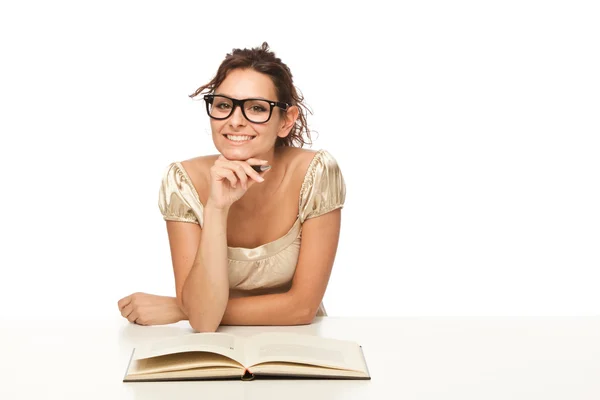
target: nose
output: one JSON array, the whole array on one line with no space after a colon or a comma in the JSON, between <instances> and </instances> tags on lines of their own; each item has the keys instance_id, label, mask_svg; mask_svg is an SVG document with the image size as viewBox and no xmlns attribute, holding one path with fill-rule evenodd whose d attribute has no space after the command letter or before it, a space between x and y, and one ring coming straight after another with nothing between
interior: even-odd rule
<instances>
[{"instance_id":1,"label":"nose","mask_svg":"<svg viewBox=\"0 0 600 400\"><path fill-rule=\"evenodd\" d=\"M239 126L244 124L245 123L245 119L242 112L241 106L235 105L231 116L230 117L230 124L233 126Z\"/></svg>"}]
</instances>

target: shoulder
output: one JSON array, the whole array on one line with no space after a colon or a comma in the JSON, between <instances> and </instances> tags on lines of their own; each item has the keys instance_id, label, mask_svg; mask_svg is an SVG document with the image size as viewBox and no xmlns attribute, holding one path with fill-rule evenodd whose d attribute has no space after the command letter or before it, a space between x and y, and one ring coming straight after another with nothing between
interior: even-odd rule
<instances>
[{"instance_id":1,"label":"shoulder","mask_svg":"<svg viewBox=\"0 0 600 400\"><path fill-rule=\"evenodd\" d=\"M165 220L172 221L193 222L202 225L203 208L201 198L202 188L205 186L199 164L203 161L196 159L180 161L172 161L165 169L159 193L159 207Z\"/></svg>"},{"instance_id":2,"label":"shoulder","mask_svg":"<svg viewBox=\"0 0 600 400\"><path fill-rule=\"evenodd\" d=\"M338 164L335 158L327 150L323 149L317 150L297 148L289 148L285 150L286 153L288 169L292 172L295 182L305 183L316 170L339 170Z\"/></svg>"},{"instance_id":3,"label":"shoulder","mask_svg":"<svg viewBox=\"0 0 600 400\"><path fill-rule=\"evenodd\" d=\"M301 148L289 147L284 150L284 155L286 159L287 169L292 172L293 180L297 182L298 180L302 181L311 164L320 150L305 149Z\"/></svg>"},{"instance_id":4,"label":"shoulder","mask_svg":"<svg viewBox=\"0 0 600 400\"><path fill-rule=\"evenodd\" d=\"M301 221L318 216L343 206L346 192L344 179L336 159L326 150L322 149L320 150L307 152L297 156L297 173L300 180L299 210L299 214Z\"/></svg>"},{"instance_id":5,"label":"shoulder","mask_svg":"<svg viewBox=\"0 0 600 400\"><path fill-rule=\"evenodd\" d=\"M295 164L293 167L297 176L301 181L303 185L311 184L314 180L314 175L324 174L331 175L341 175L340 168L336 159L331 153L324 149L318 150L305 150L299 153L296 157Z\"/></svg>"},{"instance_id":6,"label":"shoulder","mask_svg":"<svg viewBox=\"0 0 600 400\"><path fill-rule=\"evenodd\" d=\"M204 176L208 173L210 168L218 157L218 155L204 155L180 161L179 163L184 167L190 176L200 177Z\"/></svg>"},{"instance_id":7,"label":"shoulder","mask_svg":"<svg viewBox=\"0 0 600 400\"><path fill-rule=\"evenodd\" d=\"M208 194L205 188L207 188L210 181L210 169L219 155L204 155L180 161L177 163L185 170L183 171L188 177L194 187L200 198L200 201L204 204Z\"/></svg>"}]
</instances>

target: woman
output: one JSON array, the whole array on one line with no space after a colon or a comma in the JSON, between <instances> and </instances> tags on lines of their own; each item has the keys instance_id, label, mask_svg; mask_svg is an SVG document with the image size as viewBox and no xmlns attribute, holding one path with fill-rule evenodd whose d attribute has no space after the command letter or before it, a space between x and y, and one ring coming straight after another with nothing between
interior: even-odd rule
<instances>
[{"instance_id":1,"label":"woman","mask_svg":"<svg viewBox=\"0 0 600 400\"><path fill-rule=\"evenodd\" d=\"M266 41L261 48L235 49L225 58L212 81L196 90L192 98L208 88L209 95L203 96L210 119L213 141L220 154L203 156L172 163L166 168L159 193L159 208L166 222L176 285L176 298L135 293L118 301L122 316L141 325L167 324L187 319L196 331L213 332L221 325L288 325L309 324L315 316L327 315L322 303L337 249L341 220L341 209L345 200L345 183L335 159L325 150L314 151L302 149L304 132L310 140L301 98L296 91L289 68L271 52Z\"/></svg>"}]
</instances>

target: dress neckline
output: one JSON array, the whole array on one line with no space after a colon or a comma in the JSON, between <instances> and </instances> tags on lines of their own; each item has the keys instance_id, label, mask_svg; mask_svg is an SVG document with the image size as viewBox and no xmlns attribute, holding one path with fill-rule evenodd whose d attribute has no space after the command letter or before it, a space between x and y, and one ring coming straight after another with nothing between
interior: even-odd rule
<instances>
[{"instance_id":1,"label":"dress neckline","mask_svg":"<svg viewBox=\"0 0 600 400\"><path fill-rule=\"evenodd\" d=\"M232 259L240 259L247 260L250 255L258 258L262 258L273 249L277 248L281 244L282 248L292 243L301 232L300 213L301 201L307 178L309 177L319 154L324 151L321 149L316 151L308 167L302 182L299 198L299 209L296 219L286 234L279 238L253 248L237 247L227 246L228 250L228 257ZM191 179L180 161L174 163L179 167L192 190L196 200L200 206L200 210L204 211L204 206L201 201L198 193ZM295 233L295 236L291 235Z\"/></svg>"}]
</instances>

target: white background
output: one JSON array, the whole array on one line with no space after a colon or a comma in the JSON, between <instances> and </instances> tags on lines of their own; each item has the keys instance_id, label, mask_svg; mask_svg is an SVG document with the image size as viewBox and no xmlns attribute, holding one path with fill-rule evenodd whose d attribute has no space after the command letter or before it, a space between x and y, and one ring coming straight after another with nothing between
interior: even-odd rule
<instances>
[{"instance_id":1,"label":"white background","mask_svg":"<svg viewBox=\"0 0 600 400\"><path fill-rule=\"evenodd\" d=\"M414 2L391 4L373 1L356 3L242 1L177 2L106 1L3 2L0 8L0 156L1 190L0 299L2 317L39 319L61 317L88 319L118 314L117 299L136 291L174 296L174 284L165 224L157 206L159 184L165 167L173 161L215 152L202 103L192 103L187 96L212 78L224 56L234 48L255 47L265 41L291 69L296 83L314 114L308 116L310 128L317 131L312 149L326 148L340 164L348 187L338 254L324 301L330 316L425 315L600 315L600 136L600 14L596 1Z\"/></svg>"}]
</instances>

